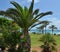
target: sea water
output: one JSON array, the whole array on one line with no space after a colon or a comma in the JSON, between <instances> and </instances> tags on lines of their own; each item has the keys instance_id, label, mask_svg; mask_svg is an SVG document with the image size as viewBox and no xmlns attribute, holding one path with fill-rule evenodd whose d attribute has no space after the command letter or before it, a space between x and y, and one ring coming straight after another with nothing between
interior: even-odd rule
<instances>
[{"instance_id":1,"label":"sea water","mask_svg":"<svg viewBox=\"0 0 60 52\"><path fill-rule=\"evenodd\" d=\"M32 29L34 30L30 30L30 32L41 33L41 31L36 29ZM60 30L54 30L53 33L56 34L60 34ZM52 35L52 31L50 30L46 30L46 33L51 33Z\"/></svg>"}]
</instances>

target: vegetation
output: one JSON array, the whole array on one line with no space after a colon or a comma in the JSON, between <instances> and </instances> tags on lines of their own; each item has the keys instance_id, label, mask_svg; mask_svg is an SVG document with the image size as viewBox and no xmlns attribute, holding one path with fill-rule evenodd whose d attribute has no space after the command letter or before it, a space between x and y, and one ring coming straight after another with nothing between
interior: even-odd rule
<instances>
[{"instance_id":1,"label":"vegetation","mask_svg":"<svg viewBox=\"0 0 60 52\"><path fill-rule=\"evenodd\" d=\"M23 49L27 51L24 52L30 52L31 45L30 40L30 36L28 32L28 30L29 30L37 25L41 24L42 23L46 21L41 22L41 21L38 20L44 16L49 15L53 14L52 13L51 11L47 12L39 13L39 9L33 10L34 6L34 0L32 0L31 4L29 8L28 7L24 7L24 8L19 5L18 3L14 2L15 1L9 2L14 6L16 7L14 8L10 8L5 11L0 11L0 15L4 16L8 16L6 17L13 19L16 24L17 22L18 26L20 26L21 29L22 27L22 39L25 38L26 38L26 41L24 43L23 41L19 49L21 49L21 46L22 48L23 46L22 51Z\"/></svg>"},{"instance_id":2,"label":"vegetation","mask_svg":"<svg viewBox=\"0 0 60 52\"><path fill-rule=\"evenodd\" d=\"M40 31L41 31L42 34L44 34L44 27L46 26L42 25L36 28Z\"/></svg>"},{"instance_id":3,"label":"vegetation","mask_svg":"<svg viewBox=\"0 0 60 52\"><path fill-rule=\"evenodd\" d=\"M35 46L36 48L42 45L44 45L44 43L38 40L42 40L40 38L44 36L43 34L31 34L31 45L34 49ZM53 46L57 49L53 51L56 51L60 46L60 36L56 35L51 35L51 37L53 37L55 41L56 45L57 46ZM46 39L48 39L47 37Z\"/></svg>"},{"instance_id":4,"label":"vegetation","mask_svg":"<svg viewBox=\"0 0 60 52\"><path fill-rule=\"evenodd\" d=\"M32 34L30 35L31 39L31 46L34 47L38 47L42 45L43 44L40 40L39 42L40 38L44 35L42 34ZM60 48L60 36L56 35L51 35L55 40L58 48L59 46Z\"/></svg>"},{"instance_id":5,"label":"vegetation","mask_svg":"<svg viewBox=\"0 0 60 52\"><path fill-rule=\"evenodd\" d=\"M45 34L47 35L43 35L40 40L40 41L44 43L41 47L42 48L43 48L42 52L53 52L51 51L56 50L55 46L56 47L55 39L49 34Z\"/></svg>"},{"instance_id":6,"label":"vegetation","mask_svg":"<svg viewBox=\"0 0 60 52\"><path fill-rule=\"evenodd\" d=\"M53 35L54 30L58 28L53 25L52 24L49 28L51 29Z\"/></svg>"},{"instance_id":7,"label":"vegetation","mask_svg":"<svg viewBox=\"0 0 60 52\"><path fill-rule=\"evenodd\" d=\"M45 35L46 33L46 28L48 24L49 26L50 21L45 21L47 22L42 23L44 27L45 31Z\"/></svg>"},{"instance_id":8,"label":"vegetation","mask_svg":"<svg viewBox=\"0 0 60 52\"><path fill-rule=\"evenodd\" d=\"M16 23L12 23L14 22L5 18L0 18L0 22L1 20L0 25L0 30L1 28L0 37L0 43L1 41L0 45L6 48L7 47L9 52L15 52L16 50L16 45L20 43L21 43L21 38L20 40L21 33L19 31L19 27Z\"/></svg>"},{"instance_id":9,"label":"vegetation","mask_svg":"<svg viewBox=\"0 0 60 52\"><path fill-rule=\"evenodd\" d=\"M40 38L44 35L42 34L38 35L40 34L30 34L31 40L31 46L34 47L38 47L42 45L43 44L40 40L39 42ZM60 47L60 36L56 35L51 35L56 41L57 47ZM1 38L1 34L0 32L0 36Z\"/></svg>"},{"instance_id":10,"label":"vegetation","mask_svg":"<svg viewBox=\"0 0 60 52\"><path fill-rule=\"evenodd\" d=\"M42 23L37 29L41 30L42 34L46 33L45 34L47 33L46 30L47 25L49 25L50 21L46 21Z\"/></svg>"},{"instance_id":11,"label":"vegetation","mask_svg":"<svg viewBox=\"0 0 60 52\"><path fill-rule=\"evenodd\" d=\"M53 13L51 11L39 13L39 9L33 10L34 8L34 0L32 0L30 7L26 7L26 6L23 7L16 2L14 1L9 2L16 8L9 8L5 11L1 10L0 13L0 15L4 16L4 18L0 18L0 43L1 41L0 45L2 45L5 49L7 47L8 48L8 52L30 52L31 45L32 47L37 46L38 46L42 48L42 52L51 52L55 50L56 52L56 42L58 46L59 43L60 45L60 40L59 42L60 36L58 39L57 37L59 36L55 35L56 36L53 35L47 34L46 29L47 25L49 25L50 21L40 21L40 17L41 18L47 15L51 15ZM41 30L42 33L38 35L39 34L34 33L34 34L29 35L29 30L30 30L34 27L38 25L39 25L41 26L37 28L40 30ZM52 24L49 28L52 30L52 34L53 34L53 31L58 28L53 25ZM21 31L20 33L20 29L21 27ZM44 36L44 32L45 30L45 34ZM41 23L43 25L40 25ZM37 51L32 51L35 52ZM10 19L12 20L9 20Z\"/></svg>"},{"instance_id":12,"label":"vegetation","mask_svg":"<svg viewBox=\"0 0 60 52\"><path fill-rule=\"evenodd\" d=\"M4 31L2 35L2 37L3 39L1 40L1 44L0 45L3 45L4 46L5 45L5 48L8 48L8 52L15 52L18 51L18 49L16 50L17 43L19 45L21 42L20 36L21 36L20 32L10 32L10 34L8 34L9 33L7 30ZM5 31L7 31L6 33ZM3 41L3 40L5 40ZM2 44L3 43L3 44Z\"/></svg>"}]
</instances>

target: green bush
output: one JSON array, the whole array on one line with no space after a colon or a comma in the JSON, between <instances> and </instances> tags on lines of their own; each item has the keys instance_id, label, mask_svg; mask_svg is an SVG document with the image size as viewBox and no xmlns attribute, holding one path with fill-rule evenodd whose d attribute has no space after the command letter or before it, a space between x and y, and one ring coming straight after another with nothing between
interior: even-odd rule
<instances>
[{"instance_id":1,"label":"green bush","mask_svg":"<svg viewBox=\"0 0 60 52\"><path fill-rule=\"evenodd\" d=\"M52 52L54 49L56 52L56 42L54 38L49 34L45 34L47 35L43 35L40 39L40 41L44 43L45 44L41 45L42 50L43 48L42 52Z\"/></svg>"}]
</instances>

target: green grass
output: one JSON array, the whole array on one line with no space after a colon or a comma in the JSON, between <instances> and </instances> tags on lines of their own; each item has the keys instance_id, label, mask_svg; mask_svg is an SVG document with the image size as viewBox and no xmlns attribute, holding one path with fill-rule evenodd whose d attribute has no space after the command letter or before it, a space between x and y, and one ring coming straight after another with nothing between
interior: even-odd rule
<instances>
[{"instance_id":1,"label":"green grass","mask_svg":"<svg viewBox=\"0 0 60 52\"><path fill-rule=\"evenodd\" d=\"M41 36L42 35L32 34L31 35L31 46L34 47L40 46L42 44L39 40Z\"/></svg>"},{"instance_id":2,"label":"green grass","mask_svg":"<svg viewBox=\"0 0 60 52\"><path fill-rule=\"evenodd\" d=\"M31 46L33 47L37 47L41 45L42 45L42 41L41 43L39 40L42 35L34 34L29 35L31 36ZM54 35L56 36L53 36L56 41L57 46L60 46L60 36Z\"/></svg>"},{"instance_id":3,"label":"green grass","mask_svg":"<svg viewBox=\"0 0 60 52\"><path fill-rule=\"evenodd\" d=\"M60 36L54 36L54 40L55 39L58 46L60 46Z\"/></svg>"}]
</instances>

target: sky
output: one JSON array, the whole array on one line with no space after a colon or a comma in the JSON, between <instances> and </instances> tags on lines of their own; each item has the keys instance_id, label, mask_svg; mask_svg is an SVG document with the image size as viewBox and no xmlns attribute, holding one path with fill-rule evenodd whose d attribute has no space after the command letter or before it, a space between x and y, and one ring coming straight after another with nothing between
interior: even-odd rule
<instances>
[{"instance_id":1,"label":"sky","mask_svg":"<svg viewBox=\"0 0 60 52\"><path fill-rule=\"evenodd\" d=\"M49 15L42 18L39 20L46 20L53 21L49 24L52 25L52 24L55 25L59 30L60 28L60 0L35 0L34 9L34 10L38 8L40 10L40 14L42 12L52 11L54 13L51 15ZM26 6L29 7L32 0L0 0L0 10L5 10L11 7L13 7L12 3L11 5L10 2L11 1L15 1L19 3L22 7Z\"/></svg>"}]
</instances>

